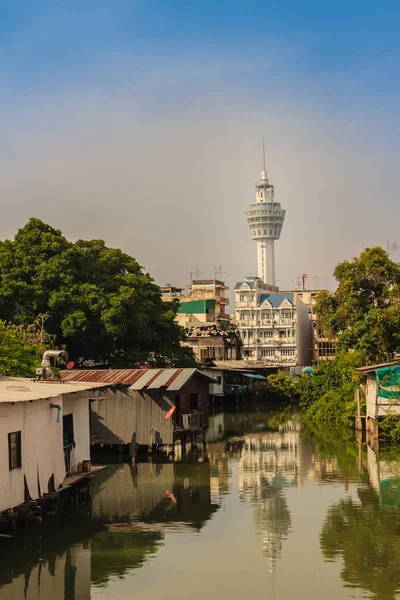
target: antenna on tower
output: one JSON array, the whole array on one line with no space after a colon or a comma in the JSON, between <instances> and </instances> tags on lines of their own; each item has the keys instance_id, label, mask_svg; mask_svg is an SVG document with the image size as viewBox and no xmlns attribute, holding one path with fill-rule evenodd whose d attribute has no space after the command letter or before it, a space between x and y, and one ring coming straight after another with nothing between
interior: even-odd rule
<instances>
[{"instance_id":1,"label":"antenna on tower","mask_svg":"<svg viewBox=\"0 0 400 600\"><path fill-rule=\"evenodd\" d=\"M265 172L266 170L266 165L265 148L265 138L263 138L263 168Z\"/></svg>"}]
</instances>

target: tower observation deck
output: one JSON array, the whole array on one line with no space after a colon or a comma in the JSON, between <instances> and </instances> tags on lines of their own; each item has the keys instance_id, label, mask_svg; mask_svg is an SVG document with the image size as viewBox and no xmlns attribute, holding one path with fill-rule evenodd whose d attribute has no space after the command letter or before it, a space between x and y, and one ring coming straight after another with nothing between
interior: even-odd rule
<instances>
[{"instance_id":1,"label":"tower observation deck","mask_svg":"<svg viewBox=\"0 0 400 600\"><path fill-rule=\"evenodd\" d=\"M261 174L261 180L256 186L256 197L255 202L251 203L246 213L246 217L252 239L257 242L258 276L266 283L275 286L275 267L274 242L280 238L282 228L286 211L281 208L281 204L274 201L274 186L269 183L265 163L265 151L263 147L263 168Z\"/></svg>"}]
</instances>

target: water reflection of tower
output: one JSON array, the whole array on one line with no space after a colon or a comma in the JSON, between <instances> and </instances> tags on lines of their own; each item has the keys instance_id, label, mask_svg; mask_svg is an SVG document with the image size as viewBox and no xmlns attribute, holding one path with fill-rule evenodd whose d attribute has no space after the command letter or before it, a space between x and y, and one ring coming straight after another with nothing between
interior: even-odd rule
<instances>
[{"instance_id":1,"label":"water reflection of tower","mask_svg":"<svg viewBox=\"0 0 400 600\"><path fill-rule=\"evenodd\" d=\"M276 560L281 556L283 542L290 532L291 522L290 513L284 493L284 487L302 485L312 457L303 446L299 433L299 427L293 422L280 427L281 431L277 431L251 434L244 437L244 444L239 462L239 491L240 499L251 502L254 506L254 524L256 532L261 540L264 555L270 560L270 571L274 571Z\"/></svg>"}]
</instances>

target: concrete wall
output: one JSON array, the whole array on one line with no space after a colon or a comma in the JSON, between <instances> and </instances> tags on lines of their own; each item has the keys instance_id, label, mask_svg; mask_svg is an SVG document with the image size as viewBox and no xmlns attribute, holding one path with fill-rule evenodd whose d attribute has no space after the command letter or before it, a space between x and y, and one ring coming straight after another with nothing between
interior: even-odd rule
<instances>
[{"instance_id":1,"label":"concrete wall","mask_svg":"<svg viewBox=\"0 0 400 600\"><path fill-rule=\"evenodd\" d=\"M312 356L312 344L310 323L308 306L302 302L302 300L296 295L296 313L297 317L296 332L296 339L298 354L297 364L300 366L306 366L311 364Z\"/></svg>"}]
</instances>

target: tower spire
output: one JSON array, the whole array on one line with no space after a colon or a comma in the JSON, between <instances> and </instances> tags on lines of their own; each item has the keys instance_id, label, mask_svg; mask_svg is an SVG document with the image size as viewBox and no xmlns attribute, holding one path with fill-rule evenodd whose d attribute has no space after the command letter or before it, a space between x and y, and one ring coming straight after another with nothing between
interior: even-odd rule
<instances>
[{"instance_id":1,"label":"tower spire","mask_svg":"<svg viewBox=\"0 0 400 600\"><path fill-rule=\"evenodd\" d=\"M263 137L263 167L261 177L262 180L267 180L266 160L265 153L265 140Z\"/></svg>"}]
</instances>

